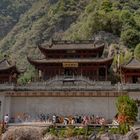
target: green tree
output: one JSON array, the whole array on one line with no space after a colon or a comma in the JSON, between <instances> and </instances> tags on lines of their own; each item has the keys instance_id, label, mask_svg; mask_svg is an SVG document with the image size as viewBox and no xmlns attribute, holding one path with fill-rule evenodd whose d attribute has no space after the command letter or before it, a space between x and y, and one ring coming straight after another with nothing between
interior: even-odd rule
<instances>
[{"instance_id":1,"label":"green tree","mask_svg":"<svg viewBox=\"0 0 140 140\"><path fill-rule=\"evenodd\" d=\"M133 48L134 47L139 43L140 39L140 35L139 31L133 28L132 28L122 31L121 36L121 40L123 41L124 45L128 46L129 48Z\"/></svg>"},{"instance_id":2,"label":"green tree","mask_svg":"<svg viewBox=\"0 0 140 140\"><path fill-rule=\"evenodd\" d=\"M98 4L99 1L97 0L90 0L89 4L87 5L85 9L85 13L89 14L90 13L94 11L97 11L99 9Z\"/></svg>"},{"instance_id":3,"label":"green tree","mask_svg":"<svg viewBox=\"0 0 140 140\"><path fill-rule=\"evenodd\" d=\"M133 99L128 96L122 96L118 97L116 105L117 107L118 112L118 116L121 118L118 118L122 120L119 120L121 124L127 123L128 124L133 124L136 120L137 115L138 111L138 109L136 103Z\"/></svg>"},{"instance_id":4,"label":"green tree","mask_svg":"<svg viewBox=\"0 0 140 140\"><path fill-rule=\"evenodd\" d=\"M134 17L133 13L132 13L128 10L122 10L120 14L120 19L124 26L128 25L127 26L129 25L130 26L135 26L135 21L133 15Z\"/></svg>"},{"instance_id":5,"label":"green tree","mask_svg":"<svg viewBox=\"0 0 140 140\"><path fill-rule=\"evenodd\" d=\"M112 4L110 0L103 0L101 6L101 10L104 10L106 12L110 12L112 9Z\"/></svg>"},{"instance_id":6,"label":"green tree","mask_svg":"<svg viewBox=\"0 0 140 140\"><path fill-rule=\"evenodd\" d=\"M135 56L138 58L140 58L140 42L136 47L134 51Z\"/></svg>"},{"instance_id":7,"label":"green tree","mask_svg":"<svg viewBox=\"0 0 140 140\"><path fill-rule=\"evenodd\" d=\"M114 34L119 36L121 32L122 26L122 20L121 22L119 15L120 17L120 11L119 10L115 10L113 11L109 14L110 18L110 22L111 26L110 24L111 28L111 32Z\"/></svg>"}]
</instances>

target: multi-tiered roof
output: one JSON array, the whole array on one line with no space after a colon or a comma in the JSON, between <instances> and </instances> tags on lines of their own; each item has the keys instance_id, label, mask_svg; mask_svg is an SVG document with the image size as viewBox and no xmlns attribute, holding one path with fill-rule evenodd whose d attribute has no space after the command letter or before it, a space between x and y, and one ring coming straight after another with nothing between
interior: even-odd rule
<instances>
[{"instance_id":1,"label":"multi-tiered roof","mask_svg":"<svg viewBox=\"0 0 140 140\"><path fill-rule=\"evenodd\" d=\"M135 57L134 56L128 61L129 62L121 66L121 70L122 78L123 82L128 83L138 83L136 82L140 83L140 60L139 60Z\"/></svg>"},{"instance_id":2,"label":"multi-tiered roof","mask_svg":"<svg viewBox=\"0 0 140 140\"><path fill-rule=\"evenodd\" d=\"M101 77L105 80L107 80L108 69L109 69L112 63L113 59L113 57L107 58L101 58L105 45L106 44L102 43L97 44L92 40L72 41L68 41L62 40L64 41L53 41L49 44L45 45L39 45L39 48L41 52L45 55L45 59L36 60L32 60L32 59L28 57L28 61L38 69L42 74L42 78L45 79L58 75L82 75L90 78L95 80L99 80Z\"/></svg>"},{"instance_id":3,"label":"multi-tiered roof","mask_svg":"<svg viewBox=\"0 0 140 140\"><path fill-rule=\"evenodd\" d=\"M17 78L20 73L20 72L17 68L15 64L11 64L5 57L4 59L0 61L0 83L11 82L16 82L17 80Z\"/></svg>"}]
</instances>

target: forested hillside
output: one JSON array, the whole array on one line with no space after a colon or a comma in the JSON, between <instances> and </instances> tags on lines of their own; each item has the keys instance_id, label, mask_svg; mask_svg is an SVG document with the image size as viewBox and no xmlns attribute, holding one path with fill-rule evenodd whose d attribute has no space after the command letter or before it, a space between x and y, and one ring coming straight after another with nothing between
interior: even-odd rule
<instances>
[{"instance_id":1,"label":"forested hillside","mask_svg":"<svg viewBox=\"0 0 140 140\"><path fill-rule=\"evenodd\" d=\"M23 14L30 8L31 8L32 4L36 1L34 0L1 0L0 3L0 32L1 30L0 35L0 39L6 35L13 27L18 21Z\"/></svg>"},{"instance_id":2,"label":"forested hillside","mask_svg":"<svg viewBox=\"0 0 140 140\"><path fill-rule=\"evenodd\" d=\"M111 36L115 36L120 41L114 42L121 47L122 45L129 49L134 50L135 48L135 55L140 57L140 0L1 0L0 5L0 45L1 57L5 54L13 61L17 61L19 67L29 67L26 57L28 55L35 57L41 57L37 47L37 44L41 42L48 41L52 38L57 39L70 39L74 40L87 39L91 39L95 37L98 33L103 32L105 37L108 32ZM107 41L110 45L114 41L107 38Z\"/></svg>"}]
</instances>

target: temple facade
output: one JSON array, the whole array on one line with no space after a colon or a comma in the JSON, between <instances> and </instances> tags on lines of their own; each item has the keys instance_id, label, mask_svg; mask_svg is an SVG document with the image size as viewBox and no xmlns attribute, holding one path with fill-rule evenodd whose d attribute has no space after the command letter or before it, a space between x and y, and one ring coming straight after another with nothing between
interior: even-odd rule
<instances>
[{"instance_id":1,"label":"temple facade","mask_svg":"<svg viewBox=\"0 0 140 140\"><path fill-rule=\"evenodd\" d=\"M131 97L138 102L140 101L140 85L139 81L140 73L140 64L138 60L133 57L129 62L124 65L120 66L120 75L122 79L122 82L120 81L114 84L110 81L111 76L110 71L113 60L112 56L108 57L104 57L103 52L105 47L105 43L101 42L94 42L93 40L71 41L57 41L53 40L51 43L43 45L43 44L38 46L39 50L43 53L44 57L45 58L36 60L31 58L31 56L27 58L30 64L34 66L37 72L36 81L28 83L25 85L13 84L11 78L15 72L18 77L18 72L15 66L10 69L7 74L8 66L3 70L3 74L1 76L7 75L7 80L2 79L3 82L9 82L12 84L2 83L0 85L0 118L2 121L4 114L9 114L10 118L15 121L20 119L25 121L25 115L30 117L30 121L37 121L39 114L45 114L53 115L51 114L64 115L83 115L83 114L99 116L104 117L108 120L112 119L116 113L116 101L117 97L123 95L127 95ZM2 66L8 63L4 59L0 64L0 73L2 70ZM140 106L139 108L138 120L140 120Z\"/></svg>"},{"instance_id":2,"label":"temple facade","mask_svg":"<svg viewBox=\"0 0 140 140\"><path fill-rule=\"evenodd\" d=\"M110 78L108 76L110 67L113 61L113 57L103 58L102 56L105 45L104 43L96 44L93 40L73 41L55 41L53 40L51 44L47 44L46 46L39 46L40 51L44 54L45 58L46 59L37 60L33 60L29 57L28 60L31 64L35 66L35 67L38 71L38 75L41 74L41 78L44 80L51 78L57 75L60 76L65 76L69 77L74 76L82 76L87 77L92 80L101 81L106 81Z\"/></svg>"},{"instance_id":3,"label":"temple facade","mask_svg":"<svg viewBox=\"0 0 140 140\"><path fill-rule=\"evenodd\" d=\"M121 76L123 83L140 83L140 60L139 60L133 56L129 61L129 62L125 64L120 67L121 75Z\"/></svg>"}]
</instances>

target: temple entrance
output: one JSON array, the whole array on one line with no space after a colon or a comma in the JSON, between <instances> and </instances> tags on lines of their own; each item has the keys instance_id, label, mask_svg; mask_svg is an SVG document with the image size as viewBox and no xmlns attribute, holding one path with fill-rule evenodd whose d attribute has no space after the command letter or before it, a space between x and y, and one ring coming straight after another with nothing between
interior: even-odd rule
<instances>
[{"instance_id":1,"label":"temple entrance","mask_svg":"<svg viewBox=\"0 0 140 140\"><path fill-rule=\"evenodd\" d=\"M64 75L67 76L72 76L73 75L73 71L70 69L66 68L65 70L64 68Z\"/></svg>"},{"instance_id":2,"label":"temple entrance","mask_svg":"<svg viewBox=\"0 0 140 140\"><path fill-rule=\"evenodd\" d=\"M105 68L99 68L99 80L105 80L106 75Z\"/></svg>"},{"instance_id":3,"label":"temple entrance","mask_svg":"<svg viewBox=\"0 0 140 140\"><path fill-rule=\"evenodd\" d=\"M70 62L66 63L61 64L63 65L64 75L65 76L71 76L69 77L76 75L77 75L78 63L73 63Z\"/></svg>"},{"instance_id":4,"label":"temple entrance","mask_svg":"<svg viewBox=\"0 0 140 140\"><path fill-rule=\"evenodd\" d=\"M138 82L138 78L135 76L133 76L132 79L132 83L137 83Z\"/></svg>"},{"instance_id":5,"label":"temple entrance","mask_svg":"<svg viewBox=\"0 0 140 140\"><path fill-rule=\"evenodd\" d=\"M73 76L77 74L76 69L72 68L65 68L64 71L64 76Z\"/></svg>"}]
</instances>

